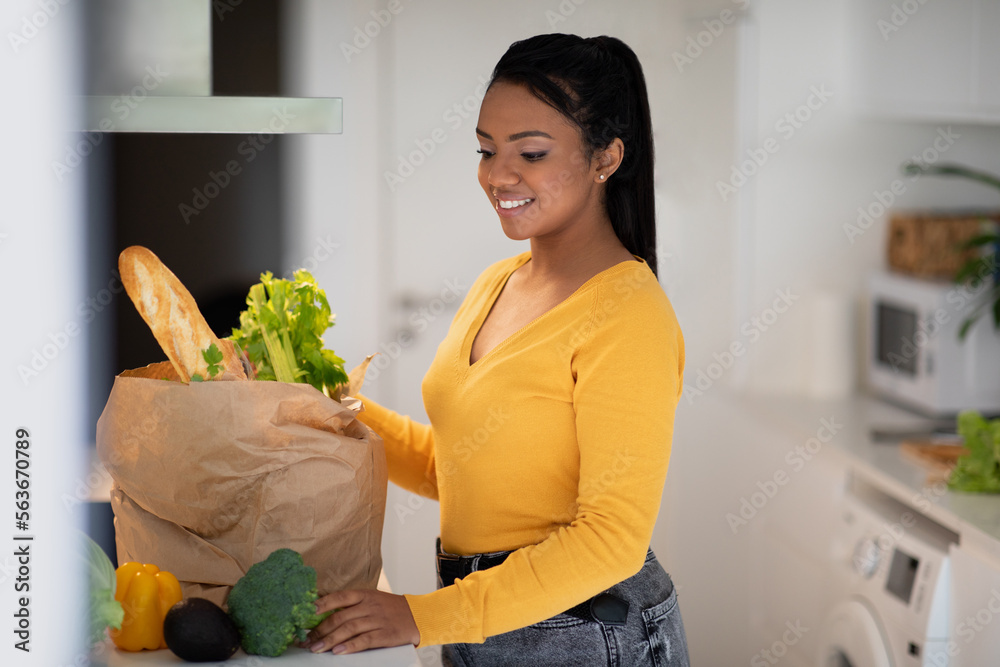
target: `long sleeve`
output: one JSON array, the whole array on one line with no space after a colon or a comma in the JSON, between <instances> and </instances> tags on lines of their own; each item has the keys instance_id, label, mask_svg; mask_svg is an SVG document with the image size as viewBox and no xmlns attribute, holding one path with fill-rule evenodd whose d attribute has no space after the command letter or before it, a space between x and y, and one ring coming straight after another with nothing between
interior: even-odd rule
<instances>
[{"instance_id":1,"label":"long sleeve","mask_svg":"<svg viewBox=\"0 0 1000 667\"><path fill-rule=\"evenodd\" d=\"M552 312L519 339L505 341L502 353L487 355L485 368L459 369L455 376L433 368L424 384L428 413L443 441L438 442L439 470L454 468L457 474L442 476L442 540L458 553L517 548L502 565L472 575L427 595L406 596L421 634L421 645L477 641L552 617L634 574L641 568L657 517L670 456L674 413L681 394L684 359L683 338L669 303L647 266L621 264ZM468 455L469 436L479 429L490 433ZM487 425L491 409L495 420L495 428ZM498 399L507 409L497 413ZM462 513L471 503L474 512Z\"/></svg>"},{"instance_id":2,"label":"long sleeve","mask_svg":"<svg viewBox=\"0 0 1000 667\"><path fill-rule=\"evenodd\" d=\"M430 426L416 422L409 417L401 415L362 395L360 395L364 408L358 418L382 437L385 447L389 477L390 481L407 490L422 496L438 500L438 491L436 475L433 431Z\"/></svg>"}]
</instances>

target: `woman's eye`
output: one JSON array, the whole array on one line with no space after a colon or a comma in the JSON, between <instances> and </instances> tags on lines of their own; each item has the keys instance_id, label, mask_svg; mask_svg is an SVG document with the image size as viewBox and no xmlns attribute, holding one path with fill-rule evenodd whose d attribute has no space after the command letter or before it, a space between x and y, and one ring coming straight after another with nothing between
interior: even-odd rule
<instances>
[{"instance_id":1,"label":"woman's eye","mask_svg":"<svg viewBox=\"0 0 1000 667\"><path fill-rule=\"evenodd\" d=\"M542 152L538 152L534 153L522 153L522 157L530 161L534 161L542 159L548 153Z\"/></svg>"},{"instance_id":2,"label":"woman's eye","mask_svg":"<svg viewBox=\"0 0 1000 667\"><path fill-rule=\"evenodd\" d=\"M486 159L493 156L493 153L484 149L480 149L476 151L478 154L482 155L483 159Z\"/></svg>"}]
</instances>

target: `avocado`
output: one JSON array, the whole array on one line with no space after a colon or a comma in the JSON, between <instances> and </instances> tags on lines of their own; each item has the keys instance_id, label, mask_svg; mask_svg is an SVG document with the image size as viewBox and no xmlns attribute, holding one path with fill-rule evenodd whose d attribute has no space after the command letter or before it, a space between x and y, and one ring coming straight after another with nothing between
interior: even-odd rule
<instances>
[{"instance_id":1,"label":"avocado","mask_svg":"<svg viewBox=\"0 0 1000 667\"><path fill-rule=\"evenodd\" d=\"M166 644L171 651L185 661L199 662L224 661L231 657L240 647L240 635L237 627L229 615L213 602L204 598L192 597L179 602L169 609L164 619L163 631Z\"/></svg>"}]
</instances>

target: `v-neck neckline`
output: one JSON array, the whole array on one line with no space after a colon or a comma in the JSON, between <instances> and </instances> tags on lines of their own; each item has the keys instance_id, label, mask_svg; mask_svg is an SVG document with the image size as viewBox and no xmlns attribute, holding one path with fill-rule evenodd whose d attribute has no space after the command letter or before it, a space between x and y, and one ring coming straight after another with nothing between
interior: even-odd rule
<instances>
[{"instance_id":1,"label":"v-neck neckline","mask_svg":"<svg viewBox=\"0 0 1000 667\"><path fill-rule=\"evenodd\" d=\"M495 286L493 292L479 312L466 334L461 350L461 359L465 371L469 372L482 365L482 362L517 338L547 316L572 300L591 284L604 275L623 265L628 264L630 260L624 260L609 267L597 273L578 287L568 296L509 335L479 357L475 362L471 361L472 347L485 322L514 272L526 264L531 258L530 252L526 252Z\"/></svg>"}]
</instances>

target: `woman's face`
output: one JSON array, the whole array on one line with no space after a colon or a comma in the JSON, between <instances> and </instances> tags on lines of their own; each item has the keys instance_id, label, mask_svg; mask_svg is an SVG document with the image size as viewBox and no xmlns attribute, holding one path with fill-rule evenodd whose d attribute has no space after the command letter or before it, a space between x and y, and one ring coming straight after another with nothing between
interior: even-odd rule
<instances>
[{"instance_id":1,"label":"woman's face","mask_svg":"<svg viewBox=\"0 0 1000 667\"><path fill-rule=\"evenodd\" d=\"M514 241L566 233L578 221L606 217L603 207L596 161L587 160L580 131L570 120L535 96L524 86L498 81L490 87L483 100L476 130L482 156L478 171L479 181L501 221L505 234Z\"/></svg>"}]
</instances>

